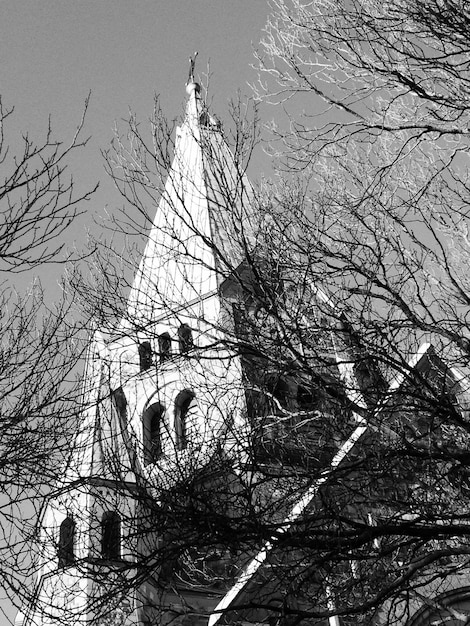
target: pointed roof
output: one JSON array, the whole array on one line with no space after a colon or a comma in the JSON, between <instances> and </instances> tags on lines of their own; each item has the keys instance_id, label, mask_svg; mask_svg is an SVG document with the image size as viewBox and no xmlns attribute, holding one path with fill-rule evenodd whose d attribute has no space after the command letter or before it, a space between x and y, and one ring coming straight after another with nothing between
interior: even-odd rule
<instances>
[{"instance_id":1,"label":"pointed roof","mask_svg":"<svg viewBox=\"0 0 470 626\"><path fill-rule=\"evenodd\" d=\"M200 86L194 82L189 82L186 88L188 99L183 124L177 128L173 161L159 203L143 256L131 290L128 305L129 314L134 319L142 318L142 322L156 321L162 317L216 292L224 277L240 264L245 255L245 246L251 235L251 211L252 189L244 172L240 170L223 136L220 125L209 113L200 96Z\"/></svg>"}]
</instances>

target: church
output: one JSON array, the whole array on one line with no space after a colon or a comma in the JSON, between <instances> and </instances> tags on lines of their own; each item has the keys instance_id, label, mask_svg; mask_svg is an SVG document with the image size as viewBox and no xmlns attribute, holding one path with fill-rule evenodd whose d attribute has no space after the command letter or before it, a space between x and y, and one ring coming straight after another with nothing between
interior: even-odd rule
<instances>
[{"instance_id":1,"label":"church","mask_svg":"<svg viewBox=\"0 0 470 626\"><path fill-rule=\"evenodd\" d=\"M176 134L173 158L122 319L114 328L96 328L89 346L83 385L83 413L60 481L50 495L42 513L37 575L30 603L17 617L16 626L142 626L291 625L348 626L354 624L463 624L459 616L470 615L468 572L446 543L446 554L435 539L433 569L422 565L415 578L411 574L415 545L407 533L417 534L417 509L410 504L422 488L423 465L397 454L399 434L416 427L407 414L417 415L411 376L449 396L452 407L466 406L469 384L460 372L446 364L427 343L407 360L406 373L387 381L374 361L363 352L353 329L328 294L307 279L304 258L289 258L290 230L279 231L226 143L220 123L210 113L191 72L184 119ZM403 525L402 532L390 532L391 523Z\"/></svg>"}]
</instances>

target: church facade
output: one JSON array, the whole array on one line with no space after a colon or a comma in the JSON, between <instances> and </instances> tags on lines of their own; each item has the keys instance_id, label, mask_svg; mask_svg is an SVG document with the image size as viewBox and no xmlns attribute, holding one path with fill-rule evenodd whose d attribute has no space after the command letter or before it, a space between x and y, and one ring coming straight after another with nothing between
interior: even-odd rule
<instances>
[{"instance_id":1,"label":"church facade","mask_svg":"<svg viewBox=\"0 0 470 626\"><path fill-rule=\"evenodd\" d=\"M357 348L351 331L344 329L341 342L327 336L329 320L316 314L302 323L319 322L308 334L324 358L310 373L292 365L308 358L308 350L280 341L286 314L276 312L271 296L299 276L279 277L279 268L261 260L271 226L261 209L253 210L253 189L224 141L220 126L204 105L197 82L188 82L186 118L177 130L173 161L122 320L115 329L97 329L90 343L84 380L84 410L62 479L47 501L41 523L41 551L33 600L16 619L23 626L82 625L110 626L252 624L314 624L336 626L360 623L343 608L339 616L335 579L354 597L349 581L360 580L360 562L353 556L325 575L312 570L302 546L293 541L294 531L311 540L306 520L321 519L321 502L327 509L325 486L338 469L359 462L361 446L376 446L376 432L366 417L371 405L367 390L383 394L384 401L375 403L375 424L381 416L396 412L395 398L408 396L405 379L398 377L387 384L366 358L356 367ZM465 396L468 385L457 371L449 369L427 344L409 362L409 368L435 380L450 379L454 396ZM414 601L399 617L399 602L391 622L387 602L367 623L431 624L433 607ZM323 312L336 308L323 291L310 284L304 290ZM349 500L343 507L359 522L374 527L373 512L364 501L360 515ZM457 588L465 589L465 577L457 572L438 593L450 598ZM326 389L337 386L337 394L312 393L321 378ZM466 591L447 601L450 608L466 604ZM341 480L333 490L339 503L345 498ZM273 341L265 354L262 343Z\"/></svg>"}]
</instances>

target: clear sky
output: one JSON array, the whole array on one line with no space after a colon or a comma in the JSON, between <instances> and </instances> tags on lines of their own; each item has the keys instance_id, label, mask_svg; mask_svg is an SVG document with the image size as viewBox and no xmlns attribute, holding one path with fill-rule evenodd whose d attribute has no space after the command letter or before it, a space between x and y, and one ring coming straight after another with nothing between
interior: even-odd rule
<instances>
[{"instance_id":1,"label":"clear sky","mask_svg":"<svg viewBox=\"0 0 470 626\"><path fill-rule=\"evenodd\" d=\"M212 73L213 111L223 118L229 99L235 96L237 89L249 94L248 82L254 79L252 47L258 44L269 10L267 0L0 0L0 93L6 105L15 105L15 116L11 123L15 131L29 131L33 137L39 137L46 127L49 114L58 139L70 137L80 117L84 101L91 90L92 97L85 132L91 136L90 144L73 165L74 175L80 186L102 180L101 190L88 206L90 224L92 214L101 213L106 204L111 211L114 203L120 203L104 173L100 151L108 146L112 137L114 121L125 118L131 108L144 121L151 115L153 94L159 92L165 110L171 118L181 113L189 67L188 59L195 51L199 52L196 72L205 72L209 61ZM79 243L83 236L83 220L75 225L71 238Z\"/></svg>"},{"instance_id":2,"label":"clear sky","mask_svg":"<svg viewBox=\"0 0 470 626\"><path fill-rule=\"evenodd\" d=\"M73 173L81 189L102 180L101 190L86 207L87 215L76 223L69 235L69 244L83 245L87 225L93 228L93 216L103 214L105 205L110 211L122 202L105 176L100 149L106 149L112 139L114 121L127 117L130 108L144 121L151 115L154 93L161 94L162 103L170 118L181 113L189 67L188 58L197 50L199 54L195 73L205 71L209 60L212 73L211 86L214 113L223 118L229 99L235 96L237 89L249 94L248 82L254 79L252 47L257 45L269 11L267 0L0 0L0 94L5 105L16 108L7 128L7 138L27 131L39 141L44 134L50 115L57 139L70 139L81 116L85 99L90 91L92 95L86 126L86 134L92 136L89 144L72 163ZM0 607L12 620L16 612L0 594ZM57 281L58 273L46 273L46 280Z\"/></svg>"}]
</instances>

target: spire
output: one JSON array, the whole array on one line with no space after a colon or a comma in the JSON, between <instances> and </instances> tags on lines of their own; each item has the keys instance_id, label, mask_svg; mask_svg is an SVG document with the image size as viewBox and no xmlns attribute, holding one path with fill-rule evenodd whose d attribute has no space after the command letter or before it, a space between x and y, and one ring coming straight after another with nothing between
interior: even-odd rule
<instances>
[{"instance_id":1,"label":"spire","mask_svg":"<svg viewBox=\"0 0 470 626\"><path fill-rule=\"evenodd\" d=\"M196 53L191 57L186 91L188 95L185 118L176 131L174 157L148 239L146 248L129 297L129 316L145 327L150 322L155 322L187 307L189 303L201 302L211 294L215 294L222 277L229 267L237 267L242 260L243 248L240 242L244 229L249 222L251 187L243 171L239 169L220 130L220 124L210 116L200 95L200 87L194 76Z\"/></svg>"}]
</instances>

